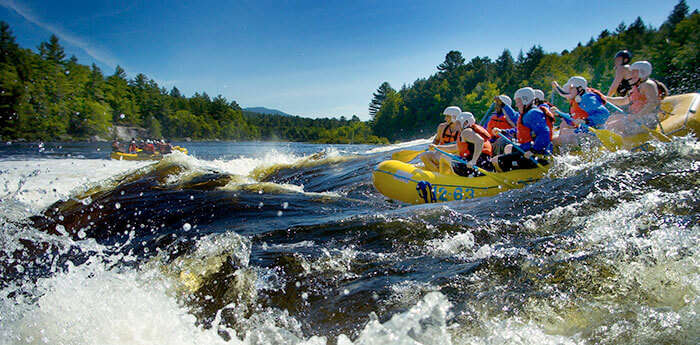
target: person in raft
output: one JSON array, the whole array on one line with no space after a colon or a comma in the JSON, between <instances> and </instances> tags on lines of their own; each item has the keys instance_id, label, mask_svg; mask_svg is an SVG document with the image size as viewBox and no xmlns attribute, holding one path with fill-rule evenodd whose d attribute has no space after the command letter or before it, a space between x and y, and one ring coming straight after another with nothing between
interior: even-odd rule
<instances>
[{"instance_id":1,"label":"person in raft","mask_svg":"<svg viewBox=\"0 0 700 345\"><path fill-rule=\"evenodd\" d=\"M503 148L507 145L507 141L501 138L493 132L493 128L506 129L511 129L515 127L518 120L519 114L512 109L512 100L507 95L499 95L494 98L494 105L495 111L482 121L481 126L486 128L491 137L491 141L494 154L498 154L503 153Z\"/></svg>"},{"instance_id":2,"label":"person in raft","mask_svg":"<svg viewBox=\"0 0 700 345\"><path fill-rule=\"evenodd\" d=\"M625 136L638 134L648 131L645 127L654 128L657 126L660 102L668 93L665 85L649 78L652 71L652 65L647 61L639 61L629 65L632 72L632 87L626 96L622 97L607 97L608 101L619 106L624 106L629 105L629 110L630 114L616 114L609 119L606 124L606 128Z\"/></svg>"},{"instance_id":3,"label":"person in raft","mask_svg":"<svg viewBox=\"0 0 700 345\"><path fill-rule=\"evenodd\" d=\"M588 132L575 130L582 124L599 129L603 129L606 121L611 113L605 108L606 98L600 91L588 87L586 79L580 76L574 76L569 79L563 89L556 81L552 81L552 85L557 92L568 100L570 105L570 117L574 119L572 124L567 121L561 123L560 127L559 136L554 138L554 143L559 146L574 145L578 145L582 139L591 138ZM555 107L550 107L553 114L559 110Z\"/></svg>"},{"instance_id":4,"label":"person in raft","mask_svg":"<svg viewBox=\"0 0 700 345\"><path fill-rule=\"evenodd\" d=\"M460 136L457 142L453 144L441 145L430 145L431 149L436 147L444 151L456 153L467 163L457 161L453 161L451 165L442 163L447 159L443 157L440 162L440 173L449 174L456 174L462 176L481 176L477 169L472 168L476 165L486 170L494 170L490 160L492 153L492 146L490 142L491 136L484 127L476 124L476 120L473 114L469 112L463 112L458 117L456 122L460 129Z\"/></svg>"},{"instance_id":5,"label":"person in raft","mask_svg":"<svg viewBox=\"0 0 700 345\"><path fill-rule=\"evenodd\" d=\"M438 125L436 135L433 141L433 145L443 145L453 143L455 143L459 137L459 128L456 123L457 116L459 116L462 112L460 108L456 106L448 106L443 112L446 121ZM433 151L421 153L420 158L427 170L435 171L439 171L439 163L441 155L440 153Z\"/></svg>"},{"instance_id":6,"label":"person in raft","mask_svg":"<svg viewBox=\"0 0 700 345\"><path fill-rule=\"evenodd\" d=\"M631 82L633 78L629 63L631 62L631 53L627 50L622 50L615 55L614 62L615 77L607 93L607 97L611 97L615 95L615 93L622 97L626 96L627 94L632 88Z\"/></svg>"},{"instance_id":7,"label":"person in raft","mask_svg":"<svg viewBox=\"0 0 700 345\"><path fill-rule=\"evenodd\" d=\"M544 155L550 155L553 148L551 139L553 123L541 109L535 105L535 95L534 90L530 86L517 90L514 96L517 108L522 115L519 118L515 129L503 130L507 132L515 132L518 146L526 153L524 154L509 145L505 148L506 154L494 157L490 159L497 171L508 171L516 169L524 169L535 168L536 164L531 159L535 154ZM539 159L540 164L547 164L547 160ZM496 134L500 134L501 129L495 129Z\"/></svg>"}]
</instances>

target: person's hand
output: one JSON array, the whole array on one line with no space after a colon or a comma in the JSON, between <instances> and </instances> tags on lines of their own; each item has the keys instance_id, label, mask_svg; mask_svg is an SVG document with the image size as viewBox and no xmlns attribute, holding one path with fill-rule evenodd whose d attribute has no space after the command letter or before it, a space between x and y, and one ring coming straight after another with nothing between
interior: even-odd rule
<instances>
[{"instance_id":1,"label":"person's hand","mask_svg":"<svg viewBox=\"0 0 700 345\"><path fill-rule=\"evenodd\" d=\"M501 129L496 127L497 128L493 128L492 130L495 135L499 135L501 133Z\"/></svg>"},{"instance_id":2,"label":"person's hand","mask_svg":"<svg viewBox=\"0 0 700 345\"><path fill-rule=\"evenodd\" d=\"M507 144L504 148L504 153L507 154L511 154L513 149L513 145L511 144Z\"/></svg>"},{"instance_id":3,"label":"person's hand","mask_svg":"<svg viewBox=\"0 0 700 345\"><path fill-rule=\"evenodd\" d=\"M530 159L533 155L534 154L530 151L526 151L524 154L524 157L528 159Z\"/></svg>"},{"instance_id":4,"label":"person's hand","mask_svg":"<svg viewBox=\"0 0 700 345\"><path fill-rule=\"evenodd\" d=\"M559 109L555 106L551 106L550 108L550 112L553 114L558 116L558 113Z\"/></svg>"},{"instance_id":5,"label":"person's hand","mask_svg":"<svg viewBox=\"0 0 700 345\"><path fill-rule=\"evenodd\" d=\"M574 124L577 126L579 126L585 123L585 120L581 119L573 119Z\"/></svg>"},{"instance_id":6,"label":"person's hand","mask_svg":"<svg viewBox=\"0 0 700 345\"><path fill-rule=\"evenodd\" d=\"M435 149L437 146L438 145L432 144L429 145L429 150L435 150Z\"/></svg>"},{"instance_id":7,"label":"person's hand","mask_svg":"<svg viewBox=\"0 0 700 345\"><path fill-rule=\"evenodd\" d=\"M476 166L476 161L474 160L469 161L467 164L469 167L475 168Z\"/></svg>"},{"instance_id":8,"label":"person's hand","mask_svg":"<svg viewBox=\"0 0 700 345\"><path fill-rule=\"evenodd\" d=\"M559 83L558 85L557 81L552 81L552 87L556 88L560 88Z\"/></svg>"}]
</instances>

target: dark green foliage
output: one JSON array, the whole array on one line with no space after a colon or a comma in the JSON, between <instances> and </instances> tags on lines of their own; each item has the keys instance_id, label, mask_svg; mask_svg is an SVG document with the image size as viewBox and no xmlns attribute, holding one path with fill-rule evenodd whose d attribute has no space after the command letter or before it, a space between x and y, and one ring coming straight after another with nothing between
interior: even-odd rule
<instances>
[{"instance_id":1,"label":"dark green foliage","mask_svg":"<svg viewBox=\"0 0 700 345\"><path fill-rule=\"evenodd\" d=\"M695 10L690 16L687 4L681 0L661 28L655 29L647 26L639 16L629 27L622 22L613 32L606 29L601 32L597 39L592 39L585 45L579 44L572 50L563 50L561 54L545 52L541 46L535 45L525 53L520 51L515 61L507 48L493 63L488 58L476 57L466 64L460 51L450 51L432 76L418 80L394 93L387 95L381 106L373 116L371 124L375 135L386 137L393 141L419 137L427 137L434 134L436 126L443 119L441 112L448 105L458 105L465 111L471 111L479 119L484 116L495 95L506 94L512 97L514 91L523 86L530 86L541 89L549 96L551 89L551 81L556 80L563 84L570 76L581 75L589 80L589 85L606 93L614 77L613 58L617 51L627 49L633 52L633 61L648 60L654 67L652 77L664 82L673 93L697 92L700 80L700 16ZM568 108L558 96L555 104Z\"/></svg>"},{"instance_id":2,"label":"dark green foliage","mask_svg":"<svg viewBox=\"0 0 700 345\"><path fill-rule=\"evenodd\" d=\"M213 98L205 93L196 93L188 99L174 86L169 92L144 74L139 74L130 80L122 66L117 66L113 74L106 78L95 64L90 67L79 64L74 55L66 61L64 49L55 35L38 46L39 54L19 48L8 24L0 21L0 135L3 139L52 140L84 139L97 136L107 139L112 137L113 125L141 126L147 129L151 137L236 140L278 140L311 141L330 143L386 143L386 139L374 136L369 125L355 116L350 120L321 119L315 120L296 117L267 116L250 114L245 118L239 105L219 95ZM387 85L383 92L396 92Z\"/></svg>"},{"instance_id":3,"label":"dark green foliage","mask_svg":"<svg viewBox=\"0 0 700 345\"><path fill-rule=\"evenodd\" d=\"M374 94L373 92L373 98L369 105L369 112L370 116L374 116L381 106L389 93L396 92L390 85L388 82L383 82L380 86Z\"/></svg>"}]
</instances>

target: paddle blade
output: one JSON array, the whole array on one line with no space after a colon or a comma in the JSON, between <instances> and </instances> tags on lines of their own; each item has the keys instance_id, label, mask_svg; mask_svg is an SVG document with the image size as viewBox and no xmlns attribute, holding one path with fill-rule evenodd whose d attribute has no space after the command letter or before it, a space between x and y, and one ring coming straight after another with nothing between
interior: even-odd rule
<instances>
[{"instance_id":1,"label":"paddle blade","mask_svg":"<svg viewBox=\"0 0 700 345\"><path fill-rule=\"evenodd\" d=\"M607 149L611 151L615 151L623 147L624 144L622 136L609 130L605 130L597 129L589 127L589 128L598 138L601 142L603 146Z\"/></svg>"},{"instance_id":2,"label":"paddle blade","mask_svg":"<svg viewBox=\"0 0 700 345\"><path fill-rule=\"evenodd\" d=\"M403 162L409 162L425 151L426 150L402 150L404 151L399 151L392 154L392 158L393 160L397 160Z\"/></svg>"}]
</instances>

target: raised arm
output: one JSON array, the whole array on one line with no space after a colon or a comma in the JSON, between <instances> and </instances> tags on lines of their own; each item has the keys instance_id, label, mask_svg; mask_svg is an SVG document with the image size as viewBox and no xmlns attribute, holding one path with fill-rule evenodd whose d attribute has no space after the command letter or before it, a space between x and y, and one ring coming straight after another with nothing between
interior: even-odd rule
<instances>
[{"instance_id":1,"label":"raised arm","mask_svg":"<svg viewBox=\"0 0 700 345\"><path fill-rule=\"evenodd\" d=\"M610 97L614 95L624 76L624 71L622 67L615 69L615 77L608 91L607 96Z\"/></svg>"}]
</instances>

